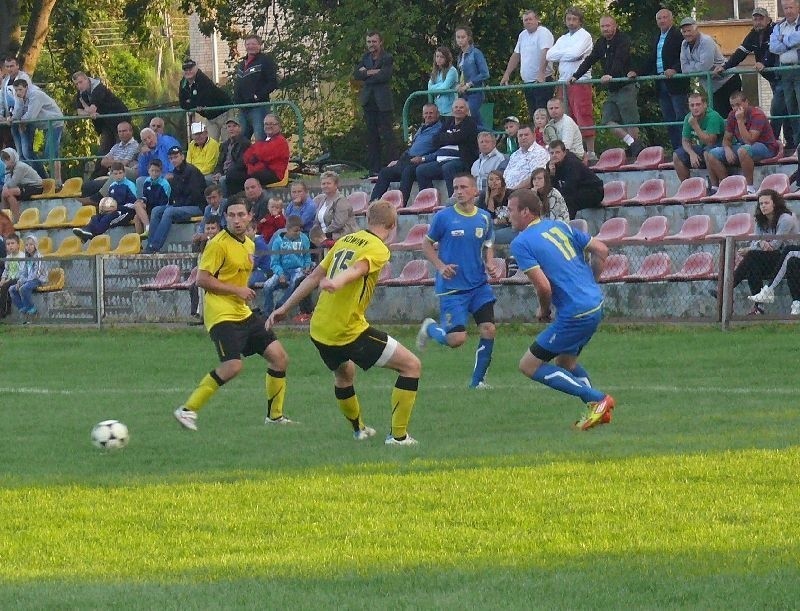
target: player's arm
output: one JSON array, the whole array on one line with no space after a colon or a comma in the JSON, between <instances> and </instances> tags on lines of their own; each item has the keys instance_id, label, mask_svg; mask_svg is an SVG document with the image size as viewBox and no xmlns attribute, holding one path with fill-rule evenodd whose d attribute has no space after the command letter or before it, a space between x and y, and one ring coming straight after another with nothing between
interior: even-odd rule
<instances>
[{"instance_id":1,"label":"player's arm","mask_svg":"<svg viewBox=\"0 0 800 611\"><path fill-rule=\"evenodd\" d=\"M209 292L222 295L234 295L239 297L245 301L251 301L255 296L255 292L250 288L246 286L240 286L227 283L221 281L206 270L198 270L197 285L198 286Z\"/></svg>"},{"instance_id":2,"label":"player's arm","mask_svg":"<svg viewBox=\"0 0 800 611\"><path fill-rule=\"evenodd\" d=\"M336 274L333 279L325 277L319 283L320 289L330 292L334 292L340 289L346 285L369 274L369 263L363 259L357 261L346 269Z\"/></svg>"},{"instance_id":3,"label":"player's arm","mask_svg":"<svg viewBox=\"0 0 800 611\"><path fill-rule=\"evenodd\" d=\"M608 256L608 248L601 240L591 239L585 248L585 251L591 254L591 265L595 280L598 280L605 266L605 262Z\"/></svg>"},{"instance_id":4,"label":"player's arm","mask_svg":"<svg viewBox=\"0 0 800 611\"><path fill-rule=\"evenodd\" d=\"M321 265L317 265L311 273L303 279L285 303L280 307L275 309L269 317L266 325L269 329L275 324L285 318L288 312L304 298L311 294L326 276L327 270Z\"/></svg>"},{"instance_id":5,"label":"player's arm","mask_svg":"<svg viewBox=\"0 0 800 611\"><path fill-rule=\"evenodd\" d=\"M445 279L449 279L455 276L457 268L457 264L446 264L439 258L438 253L434 245L430 238L427 237L423 239L422 248L423 253L427 259L434 267Z\"/></svg>"},{"instance_id":6,"label":"player's arm","mask_svg":"<svg viewBox=\"0 0 800 611\"><path fill-rule=\"evenodd\" d=\"M539 309L537 313L537 319L542 322L549 322L551 318L552 290L549 280L539 266L535 266L525 272L533 285L539 302Z\"/></svg>"},{"instance_id":7,"label":"player's arm","mask_svg":"<svg viewBox=\"0 0 800 611\"><path fill-rule=\"evenodd\" d=\"M484 248L485 256L485 266L487 271L491 278L498 278L498 271L497 267L494 262L494 257L495 259L493 244L489 242L485 244Z\"/></svg>"}]
</instances>

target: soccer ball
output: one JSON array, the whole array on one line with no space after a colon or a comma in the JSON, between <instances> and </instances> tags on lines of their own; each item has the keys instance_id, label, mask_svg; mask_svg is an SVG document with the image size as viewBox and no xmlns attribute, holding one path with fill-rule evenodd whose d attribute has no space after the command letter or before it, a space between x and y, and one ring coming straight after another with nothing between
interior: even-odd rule
<instances>
[{"instance_id":1,"label":"soccer ball","mask_svg":"<svg viewBox=\"0 0 800 611\"><path fill-rule=\"evenodd\" d=\"M129 440L129 433L126 425L116 420L105 420L95 425L91 432L91 439L93 444L100 449L120 449L126 446Z\"/></svg>"},{"instance_id":2,"label":"soccer ball","mask_svg":"<svg viewBox=\"0 0 800 611\"><path fill-rule=\"evenodd\" d=\"M106 213L118 210L117 209L117 202L111 197L103 197L99 203L99 211L102 213Z\"/></svg>"}]
</instances>

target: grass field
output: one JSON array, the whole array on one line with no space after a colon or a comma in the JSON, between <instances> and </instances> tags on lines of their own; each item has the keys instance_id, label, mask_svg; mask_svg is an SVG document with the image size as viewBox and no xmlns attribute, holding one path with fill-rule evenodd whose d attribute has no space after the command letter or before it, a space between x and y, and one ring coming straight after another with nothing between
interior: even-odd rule
<instances>
[{"instance_id":1,"label":"grass field","mask_svg":"<svg viewBox=\"0 0 800 611\"><path fill-rule=\"evenodd\" d=\"M249 358L242 376L223 388L200 414L198 434L180 430L170 414L215 362L213 347L201 330L0 328L0 406L0 608L476 608L796 608L800 597L800 468L796 330L790 326L758 326L724 333L707 327L605 327L588 348L583 359L597 386L616 395L615 422L580 434L570 429L579 412L579 402L524 379L515 368L536 328L501 326L489 378L493 391L467 392L472 350L448 351L432 345L423 356L423 377L410 431L421 442L418 448L386 448L381 441L389 425L388 397L395 376L382 370L359 373L356 386L369 423L380 431L372 441L355 443L334 402L331 383L306 335L279 331L291 359L286 413L300 424L267 431L264 425L263 361ZM124 421L132 433L129 447L115 454L98 451L88 442L91 425L109 417ZM396 336L411 346L415 329L396 330Z\"/></svg>"}]
</instances>

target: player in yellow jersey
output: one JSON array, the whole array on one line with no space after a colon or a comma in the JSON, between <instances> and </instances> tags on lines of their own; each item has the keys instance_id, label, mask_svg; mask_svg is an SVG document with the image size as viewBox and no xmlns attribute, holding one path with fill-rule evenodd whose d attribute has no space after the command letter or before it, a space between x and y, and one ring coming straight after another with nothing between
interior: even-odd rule
<instances>
[{"instance_id":1,"label":"player in yellow jersey","mask_svg":"<svg viewBox=\"0 0 800 611\"><path fill-rule=\"evenodd\" d=\"M282 414L286 384L287 354L273 332L267 329L263 317L252 312L248 304L256 295L247 284L253 265L255 246L246 233L253 216L248 205L243 199L231 199L226 209L227 227L207 243L198 267L197 284L206 291L204 306L204 322L219 355L221 364L204 377L185 403L174 411L174 416L183 427L197 431L197 412L221 386L236 376L242 370L242 357L258 353L268 361L266 380L267 412L265 424L289 424L293 422Z\"/></svg>"},{"instance_id":2,"label":"player in yellow jersey","mask_svg":"<svg viewBox=\"0 0 800 611\"><path fill-rule=\"evenodd\" d=\"M318 286L322 290L310 322L310 335L324 363L334 374L335 395L340 409L352 425L355 439L361 441L375 435L375 430L364 424L360 405L354 388L355 364L365 370L373 366L388 368L398 372L391 400L392 413L391 432L384 441L388 445L410 446L418 444L406 431L415 402L422 365L415 355L392 337L370 326L365 317L365 312L371 300L381 269L389 260L390 252L384 242L396 225L396 211L391 203L380 200L371 204L367 213L368 228L339 238L322 261L298 287L282 306L273 311L267 323L269 328L286 317L288 312Z\"/></svg>"}]
</instances>

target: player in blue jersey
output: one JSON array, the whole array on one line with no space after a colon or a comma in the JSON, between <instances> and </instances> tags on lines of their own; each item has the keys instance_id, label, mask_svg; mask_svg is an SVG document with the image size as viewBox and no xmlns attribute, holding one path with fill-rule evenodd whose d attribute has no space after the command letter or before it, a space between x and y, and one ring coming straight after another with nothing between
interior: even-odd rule
<instances>
[{"instance_id":1,"label":"player in blue jersey","mask_svg":"<svg viewBox=\"0 0 800 611\"><path fill-rule=\"evenodd\" d=\"M453 180L455 204L436 213L423 244L423 253L436 269L435 291L440 300L440 324L430 317L424 320L417 337L417 347L423 350L429 338L452 349L462 345L467 341L466 323L470 313L478 327L480 336L470 388L488 388L484 380L491 360L495 335L494 312L495 295L488 283L487 270L493 278L497 272L493 263L493 222L489 214L475 205L478 193L475 177L468 173L460 173ZM433 247L438 243L438 251Z\"/></svg>"},{"instance_id":2,"label":"player in blue jersey","mask_svg":"<svg viewBox=\"0 0 800 611\"><path fill-rule=\"evenodd\" d=\"M551 304L556 307L556 318L537 337L520 361L519 369L525 376L559 391L578 397L588 406L587 413L575 425L578 429L587 430L597 425L610 422L615 403L611 396L592 387L587 372L578 362L578 356L594 334L602 318L603 294L596 281L603 269L608 252L605 244L580 231L575 230L565 223L541 218L542 205L537 195L529 190L521 189L513 192L509 199L509 216L512 226L520 232L511 244L511 250L521 270L525 272L535 288L539 303L537 317L542 323L551 321ZM585 253L591 254L591 264L587 263Z\"/></svg>"}]
</instances>

